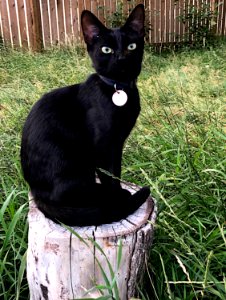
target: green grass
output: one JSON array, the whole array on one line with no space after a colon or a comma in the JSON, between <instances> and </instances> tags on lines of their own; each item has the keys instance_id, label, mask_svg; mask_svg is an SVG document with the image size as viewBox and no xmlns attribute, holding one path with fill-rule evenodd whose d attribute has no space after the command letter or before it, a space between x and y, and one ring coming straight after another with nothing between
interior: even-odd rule
<instances>
[{"instance_id":1,"label":"green grass","mask_svg":"<svg viewBox=\"0 0 226 300\"><path fill-rule=\"evenodd\" d=\"M226 262L225 216L226 181L225 168L225 133L226 67L226 42L216 47L209 50L184 51L159 55L153 54L147 49L145 53L143 68L138 84L140 90L142 110L138 121L126 144L124 152L122 179L142 185L150 185L152 194L158 201L158 215L153 246L151 247L144 280L144 286L140 288L144 299L226 299ZM0 56L0 175L0 298L8 300L13 299L28 299L28 290L25 275L25 259L27 243L27 227L26 218L28 206L27 197L28 188L22 177L19 158L21 131L26 116L34 102L44 93L52 88L83 81L92 70L90 61L84 51L78 50L55 50L37 54L1 50Z\"/></svg>"}]
</instances>

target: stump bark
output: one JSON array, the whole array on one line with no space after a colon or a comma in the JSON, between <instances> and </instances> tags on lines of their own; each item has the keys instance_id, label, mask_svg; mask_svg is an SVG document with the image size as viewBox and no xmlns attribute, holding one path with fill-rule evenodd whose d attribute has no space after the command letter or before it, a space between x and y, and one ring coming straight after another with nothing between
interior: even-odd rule
<instances>
[{"instance_id":1,"label":"stump bark","mask_svg":"<svg viewBox=\"0 0 226 300\"><path fill-rule=\"evenodd\" d=\"M115 223L102 225L97 227L93 226L85 227L71 227L71 230L55 223L44 216L35 205L32 195L29 195L30 201L30 207L28 217L29 227L27 261L27 276L30 293L30 300L65 300L83 298L97 298L101 296L98 290L94 289L95 285L106 286L106 281L99 265L101 266L110 282L114 281L109 266L109 262L113 270L119 292L119 296L121 300L127 300L135 295L137 285L142 278L144 270L146 255L147 257L152 242L157 211L156 204L154 200L149 196L145 203L135 212L125 219ZM139 187L130 184L123 187L133 192ZM120 255L122 260L118 269L117 262ZM110 294L105 288L104 295ZM118 246L122 242L122 247Z\"/></svg>"}]
</instances>

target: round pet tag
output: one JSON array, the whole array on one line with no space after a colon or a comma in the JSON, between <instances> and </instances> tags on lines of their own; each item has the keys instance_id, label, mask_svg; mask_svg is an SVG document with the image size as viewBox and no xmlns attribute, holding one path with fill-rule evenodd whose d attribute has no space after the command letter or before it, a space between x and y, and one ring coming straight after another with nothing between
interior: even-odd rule
<instances>
[{"instance_id":1,"label":"round pet tag","mask_svg":"<svg viewBox=\"0 0 226 300\"><path fill-rule=\"evenodd\" d=\"M113 94L112 99L113 103L117 106L121 106L125 105L128 99L128 97L126 93L122 90L118 90Z\"/></svg>"}]
</instances>

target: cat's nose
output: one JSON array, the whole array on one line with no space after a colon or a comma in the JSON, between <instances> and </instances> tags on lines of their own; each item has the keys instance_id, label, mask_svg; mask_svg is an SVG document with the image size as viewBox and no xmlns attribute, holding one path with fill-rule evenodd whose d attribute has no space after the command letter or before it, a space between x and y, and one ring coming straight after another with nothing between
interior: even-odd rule
<instances>
[{"instance_id":1,"label":"cat's nose","mask_svg":"<svg viewBox=\"0 0 226 300\"><path fill-rule=\"evenodd\" d=\"M117 52L116 55L118 61L122 61L125 60L125 54L121 52Z\"/></svg>"}]
</instances>

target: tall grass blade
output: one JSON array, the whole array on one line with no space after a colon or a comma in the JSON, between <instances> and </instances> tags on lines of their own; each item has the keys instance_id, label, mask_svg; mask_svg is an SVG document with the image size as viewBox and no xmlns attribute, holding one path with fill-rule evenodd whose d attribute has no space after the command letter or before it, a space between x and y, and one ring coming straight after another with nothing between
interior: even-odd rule
<instances>
[{"instance_id":1,"label":"tall grass blade","mask_svg":"<svg viewBox=\"0 0 226 300\"><path fill-rule=\"evenodd\" d=\"M20 294L21 288L21 284L24 278L24 276L26 269L27 256L27 252L25 252L21 260L20 267L18 273L17 282L16 291L16 295L15 300L20 300Z\"/></svg>"}]
</instances>

